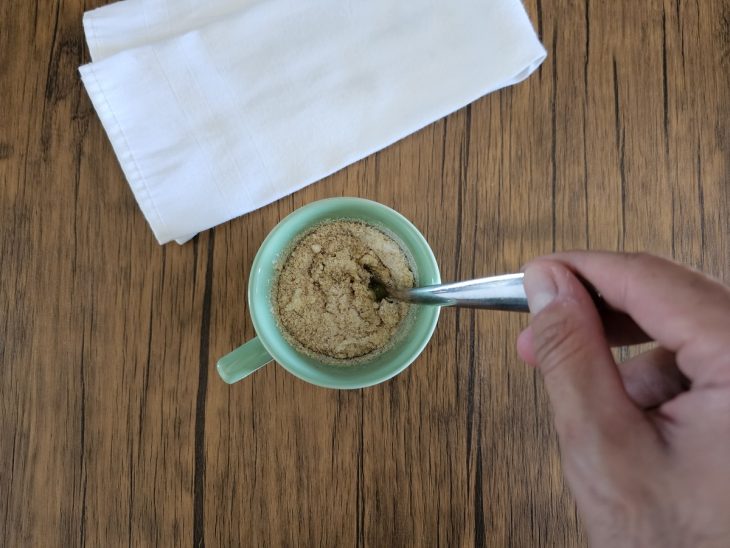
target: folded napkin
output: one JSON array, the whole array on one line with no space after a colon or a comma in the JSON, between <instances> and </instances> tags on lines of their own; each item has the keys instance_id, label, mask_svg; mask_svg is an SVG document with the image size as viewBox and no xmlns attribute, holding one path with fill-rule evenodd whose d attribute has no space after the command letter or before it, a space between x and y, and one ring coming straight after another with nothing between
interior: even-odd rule
<instances>
[{"instance_id":1,"label":"folded napkin","mask_svg":"<svg viewBox=\"0 0 730 548\"><path fill-rule=\"evenodd\" d=\"M207 0L126 0L85 13L84 26L93 62L80 68L82 80L107 133L134 195L159 242L183 241L204 230L265 205L326 176L390 144L490 92L525 79L547 55L536 36L520 0L409 0L401 3L390 0Z\"/></svg>"}]
</instances>

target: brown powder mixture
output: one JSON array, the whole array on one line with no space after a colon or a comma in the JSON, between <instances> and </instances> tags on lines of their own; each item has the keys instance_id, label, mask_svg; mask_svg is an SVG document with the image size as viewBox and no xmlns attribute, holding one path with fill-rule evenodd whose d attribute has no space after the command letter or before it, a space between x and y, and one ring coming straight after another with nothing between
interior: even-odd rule
<instances>
[{"instance_id":1,"label":"brown powder mixture","mask_svg":"<svg viewBox=\"0 0 730 548\"><path fill-rule=\"evenodd\" d=\"M379 230L369 225L353 221L332 221L318 226L299 241L281 268L274 306L281 324L300 349L337 359L352 359L375 352L386 347L409 310L409 305L384 299L379 302L368 285L373 274L384 283L398 287L413 287L414 277L405 254L394 240Z\"/></svg>"}]
</instances>

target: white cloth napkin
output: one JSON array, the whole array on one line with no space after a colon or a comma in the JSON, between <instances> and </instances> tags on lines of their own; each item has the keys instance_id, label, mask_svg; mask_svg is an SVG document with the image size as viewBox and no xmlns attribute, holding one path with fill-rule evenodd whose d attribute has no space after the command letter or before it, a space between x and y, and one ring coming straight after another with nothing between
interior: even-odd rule
<instances>
[{"instance_id":1,"label":"white cloth napkin","mask_svg":"<svg viewBox=\"0 0 730 548\"><path fill-rule=\"evenodd\" d=\"M82 79L142 211L159 242L184 241L199 232L270 203L332 173L392 143L492 91L522 80L538 67L546 55L519 0L404 0L207 0L125 0L85 13L84 26L93 62L80 68Z\"/></svg>"}]
</instances>

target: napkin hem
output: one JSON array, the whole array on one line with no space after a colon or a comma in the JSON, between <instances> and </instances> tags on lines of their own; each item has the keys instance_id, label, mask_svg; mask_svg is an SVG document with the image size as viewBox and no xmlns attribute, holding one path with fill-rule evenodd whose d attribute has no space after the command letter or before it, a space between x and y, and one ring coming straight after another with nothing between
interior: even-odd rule
<instances>
[{"instance_id":1,"label":"napkin hem","mask_svg":"<svg viewBox=\"0 0 730 548\"><path fill-rule=\"evenodd\" d=\"M137 162L121 124L120 124L103 88L93 65L87 64L78 68L90 98L102 122L122 169L133 192L135 198L157 240L160 245L170 240L163 241L160 235L159 224L170 231L155 203L146 180ZM154 222L155 217L160 224Z\"/></svg>"},{"instance_id":2,"label":"napkin hem","mask_svg":"<svg viewBox=\"0 0 730 548\"><path fill-rule=\"evenodd\" d=\"M85 12L82 18L82 23L87 44L92 61L97 61L97 54L99 46L98 32L94 22L94 18L90 16L90 12Z\"/></svg>"}]
</instances>

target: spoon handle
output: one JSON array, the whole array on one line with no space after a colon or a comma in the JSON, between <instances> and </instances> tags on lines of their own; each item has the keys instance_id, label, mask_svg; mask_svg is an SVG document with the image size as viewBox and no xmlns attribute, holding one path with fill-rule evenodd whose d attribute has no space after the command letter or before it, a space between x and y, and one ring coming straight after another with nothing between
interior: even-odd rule
<instances>
[{"instance_id":1,"label":"spoon handle","mask_svg":"<svg viewBox=\"0 0 730 548\"><path fill-rule=\"evenodd\" d=\"M395 292L394 296L399 299L414 303L429 304L444 306L453 306L523 312L529 311L523 284L523 273L516 273L445 284L420 287L408 290Z\"/></svg>"}]
</instances>

